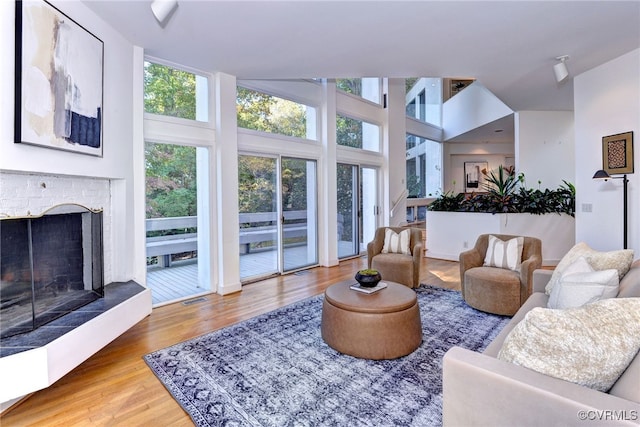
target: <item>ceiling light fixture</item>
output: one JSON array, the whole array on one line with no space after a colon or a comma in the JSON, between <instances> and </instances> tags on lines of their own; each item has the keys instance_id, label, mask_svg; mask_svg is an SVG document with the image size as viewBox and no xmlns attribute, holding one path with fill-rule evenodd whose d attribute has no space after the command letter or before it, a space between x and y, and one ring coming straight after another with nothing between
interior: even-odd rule
<instances>
[{"instance_id":1,"label":"ceiling light fixture","mask_svg":"<svg viewBox=\"0 0 640 427\"><path fill-rule=\"evenodd\" d=\"M169 18L178 6L177 0L153 0L151 4L151 8L154 15L157 20L163 28Z\"/></svg>"},{"instance_id":2,"label":"ceiling light fixture","mask_svg":"<svg viewBox=\"0 0 640 427\"><path fill-rule=\"evenodd\" d=\"M555 77L558 83L562 82L564 80L568 77L568 70L565 61L570 57L567 55L563 55L555 58L561 62L554 65L553 69L555 74Z\"/></svg>"}]
</instances>

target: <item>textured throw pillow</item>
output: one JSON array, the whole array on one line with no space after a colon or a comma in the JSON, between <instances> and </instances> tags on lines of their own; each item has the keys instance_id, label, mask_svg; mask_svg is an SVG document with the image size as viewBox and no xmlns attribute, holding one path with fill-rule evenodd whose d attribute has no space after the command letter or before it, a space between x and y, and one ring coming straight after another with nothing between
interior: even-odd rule
<instances>
[{"instance_id":1,"label":"textured throw pillow","mask_svg":"<svg viewBox=\"0 0 640 427\"><path fill-rule=\"evenodd\" d=\"M551 290L547 306L549 308L561 309L577 307L597 301L609 298L613 298L617 296L619 287L618 272L614 269L588 272L579 272L568 274L566 270L560 281Z\"/></svg>"},{"instance_id":2,"label":"textured throw pillow","mask_svg":"<svg viewBox=\"0 0 640 427\"><path fill-rule=\"evenodd\" d=\"M520 270L521 262L524 239L523 237L519 237L504 241L492 235L489 236L488 246L484 261L484 266L496 267L513 270Z\"/></svg>"},{"instance_id":3,"label":"textured throw pillow","mask_svg":"<svg viewBox=\"0 0 640 427\"><path fill-rule=\"evenodd\" d=\"M546 295L550 295L551 290L559 281L565 269L580 257L584 257L594 270L601 270L614 268L618 270L619 280L627 273L633 260L634 251L630 249L606 252L600 252L590 248L585 242L580 242L568 251L555 268L550 279L545 288Z\"/></svg>"},{"instance_id":4,"label":"textured throw pillow","mask_svg":"<svg viewBox=\"0 0 640 427\"><path fill-rule=\"evenodd\" d=\"M605 392L611 388L633 359L640 348L640 298L611 298L575 308L560 310L536 307L532 309L507 337L498 355L499 359L519 365L547 375Z\"/></svg>"},{"instance_id":5,"label":"textured throw pillow","mask_svg":"<svg viewBox=\"0 0 640 427\"><path fill-rule=\"evenodd\" d=\"M410 245L410 230L408 229L401 232L397 233L392 230L388 228L385 231L385 237L383 246L382 253L392 253L411 254Z\"/></svg>"}]
</instances>

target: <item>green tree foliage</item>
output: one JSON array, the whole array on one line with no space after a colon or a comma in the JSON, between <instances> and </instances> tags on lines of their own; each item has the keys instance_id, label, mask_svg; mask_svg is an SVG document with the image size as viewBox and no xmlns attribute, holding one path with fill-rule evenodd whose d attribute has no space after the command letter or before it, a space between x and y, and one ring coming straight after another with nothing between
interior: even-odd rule
<instances>
[{"instance_id":1,"label":"green tree foliage","mask_svg":"<svg viewBox=\"0 0 640 427\"><path fill-rule=\"evenodd\" d=\"M336 79L336 86L339 90L359 96L362 96L362 78L348 78L346 79Z\"/></svg>"},{"instance_id":2,"label":"green tree foliage","mask_svg":"<svg viewBox=\"0 0 640 427\"><path fill-rule=\"evenodd\" d=\"M338 212L343 215L342 220L343 227L342 230L342 236L344 240L350 240L352 235L352 227L354 216L357 212L354 212L353 203L354 194L353 193L354 180L353 165L338 164L337 169L337 204Z\"/></svg>"},{"instance_id":3,"label":"green tree foliage","mask_svg":"<svg viewBox=\"0 0 640 427\"><path fill-rule=\"evenodd\" d=\"M276 162L274 158L241 155L238 160L239 188L239 213L266 212L276 212L276 193L277 189L276 172Z\"/></svg>"},{"instance_id":4,"label":"green tree foliage","mask_svg":"<svg viewBox=\"0 0 640 427\"><path fill-rule=\"evenodd\" d=\"M146 186L147 203L146 212L147 218L186 216L196 216L197 210L196 148L165 144L158 144L146 143L145 148Z\"/></svg>"},{"instance_id":5,"label":"green tree foliage","mask_svg":"<svg viewBox=\"0 0 640 427\"><path fill-rule=\"evenodd\" d=\"M275 212L277 199L276 162L274 158L241 155L239 159L238 168L239 176L239 213L264 212ZM282 194L283 206L285 210L304 210L307 206L307 161L302 159L282 158Z\"/></svg>"},{"instance_id":6,"label":"green tree foliage","mask_svg":"<svg viewBox=\"0 0 640 427\"><path fill-rule=\"evenodd\" d=\"M306 138L306 115L305 106L297 103L238 86L237 89L237 100L236 105L238 126L244 128L260 131L302 138Z\"/></svg>"},{"instance_id":7,"label":"green tree foliage","mask_svg":"<svg viewBox=\"0 0 640 427\"><path fill-rule=\"evenodd\" d=\"M420 79L418 78L406 78L405 81L405 93L409 93L410 91L418 80Z\"/></svg>"},{"instance_id":8,"label":"green tree foliage","mask_svg":"<svg viewBox=\"0 0 640 427\"><path fill-rule=\"evenodd\" d=\"M146 191L147 199L146 214L147 218L186 216L193 216L197 214L196 148L164 144L150 144L145 145ZM144 70L145 93L144 98L146 112L187 119L195 119L196 115L195 75L190 73L162 65L146 62Z\"/></svg>"},{"instance_id":9,"label":"green tree foliage","mask_svg":"<svg viewBox=\"0 0 640 427\"><path fill-rule=\"evenodd\" d=\"M363 148L363 125L362 121L357 120L346 117L337 114L336 121L337 144L355 148Z\"/></svg>"},{"instance_id":10,"label":"green tree foliage","mask_svg":"<svg viewBox=\"0 0 640 427\"><path fill-rule=\"evenodd\" d=\"M422 181L421 183L420 177L416 175L415 170L410 170L412 171L407 171L406 185L408 193L408 197L413 198L419 198L424 197L424 185Z\"/></svg>"},{"instance_id":11,"label":"green tree foliage","mask_svg":"<svg viewBox=\"0 0 640 427\"><path fill-rule=\"evenodd\" d=\"M307 161L302 159L282 158L282 188L283 210L307 210Z\"/></svg>"},{"instance_id":12,"label":"green tree foliage","mask_svg":"<svg viewBox=\"0 0 640 427\"><path fill-rule=\"evenodd\" d=\"M144 99L146 112L169 116L195 120L196 116L196 81L194 74L157 64L146 62L144 70L144 80L145 90Z\"/></svg>"},{"instance_id":13,"label":"green tree foliage","mask_svg":"<svg viewBox=\"0 0 640 427\"><path fill-rule=\"evenodd\" d=\"M261 131L268 132L270 128L269 118L271 109L274 102L273 97L269 95L241 87L237 87L237 98L236 102L237 116L237 123L239 127Z\"/></svg>"}]
</instances>

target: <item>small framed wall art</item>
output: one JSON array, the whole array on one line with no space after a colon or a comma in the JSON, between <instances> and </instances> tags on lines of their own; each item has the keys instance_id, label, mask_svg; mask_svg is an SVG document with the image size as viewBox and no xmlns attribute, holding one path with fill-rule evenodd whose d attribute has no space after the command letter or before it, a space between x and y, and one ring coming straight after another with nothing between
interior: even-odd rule
<instances>
[{"instance_id":1,"label":"small framed wall art","mask_svg":"<svg viewBox=\"0 0 640 427\"><path fill-rule=\"evenodd\" d=\"M633 131L602 137L603 168L609 175L622 174L629 174L634 172L633 143Z\"/></svg>"},{"instance_id":2,"label":"small framed wall art","mask_svg":"<svg viewBox=\"0 0 640 427\"><path fill-rule=\"evenodd\" d=\"M484 181L484 173L486 173L488 169L488 162L464 162L464 193L473 192L484 192L485 190L483 185Z\"/></svg>"},{"instance_id":3,"label":"small framed wall art","mask_svg":"<svg viewBox=\"0 0 640 427\"><path fill-rule=\"evenodd\" d=\"M98 156L102 156L103 151L102 124L103 102L103 70L104 46L101 40L45 0L24 0L16 2L15 69L15 143L22 143Z\"/></svg>"}]
</instances>

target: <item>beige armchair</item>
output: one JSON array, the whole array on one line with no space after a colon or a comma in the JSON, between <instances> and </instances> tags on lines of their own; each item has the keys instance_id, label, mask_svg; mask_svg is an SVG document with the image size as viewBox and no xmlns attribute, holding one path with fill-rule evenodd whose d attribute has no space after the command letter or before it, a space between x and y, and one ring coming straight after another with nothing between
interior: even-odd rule
<instances>
[{"instance_id":1,"label":"beige armchair","mask_svg":"<svg viewBox=\"0 0 640 427\"><path fill-rule=\"evenodd\" d=\"M374 238L367 246L368 264L368 268L376 269L380 272L382 279L402 284L412 288L418 287L420 283L420 270L422 251L422 233L420 229L416 228L410 228L410 242L409 246L411 251L410 255L395 253L382 253L385 236L385 230L389 228L395 232L398 233L407 229L406 227L382 227L376 230Z\"/></svg>"},{"instance_id":2,"label":"beige armchair","mask_svg":"<svg viewBox=\"0 0 640 427\"><path fill-rule=\"evenodd\" d=\"M473 248L459 254L461 288L463 299L472 307L485 312L502 315L514 315L532 293L533 271L541 267L542 261L542 243L540 239L525 236L522 253L522 263L519 271L494 267L487 267L483 265L488 246L489 234L484 234L479 236ZM494 234L500 240L507 241L518 236Z\"/></svg>"}]
</instances>

